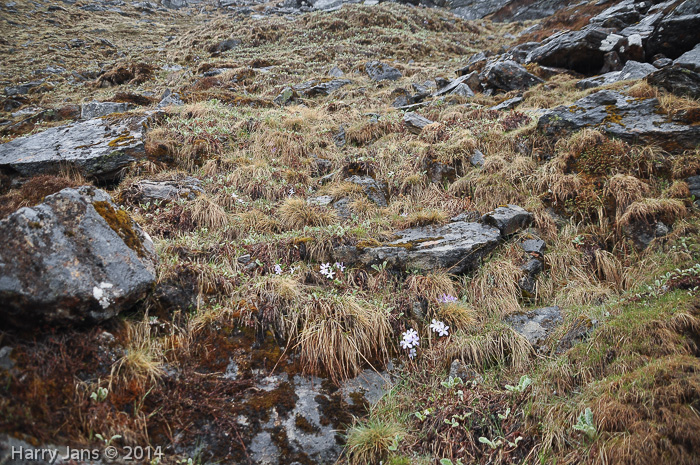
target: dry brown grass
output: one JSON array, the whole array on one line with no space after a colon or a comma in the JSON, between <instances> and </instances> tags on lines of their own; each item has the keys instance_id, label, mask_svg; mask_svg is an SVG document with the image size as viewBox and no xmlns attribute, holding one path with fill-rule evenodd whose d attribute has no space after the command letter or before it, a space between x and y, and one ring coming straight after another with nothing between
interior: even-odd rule
<instances>
[{"instance_id":1,"label":"dry brown grass","mask_svg":"<svg viewBox=\"0 0 700 465\"><path fill-rule=\"evenodd\" d=\"M615 198L616 208L616 219L619 221L622 216L630 205L635 202L639 201L651 191L649 185L633 176L621 174L618 174L609 179L608 188Z\"/></svg>"},{"instance_id":2,"label":"dry brown grass","mask_svg":"<svg viewBox=\"0 0 700 465\"><path fill-rule=\"evenodd\" d=\"M229 224L229 216L223 208L206 195L200 195L190 206L193 220L199 225L213 230L222 229Z\"/></svg>"},{"instance_id":3,"label":"dry brown grass","mask_svg":"<svg viewBox=\"0 0 700 465\"><path fill-rule=\"evenodd\" d=\"M306 226L327 226L338 222L338 218L337 213L333 210L310 205L303 198L291 197L284 201L277 211L280 223L283 227L289 230L303 229Z\"/></svg>"},{"instance_id":4,"label":"dry brown grass","mask_svg":"<svg viewBox=\"0 0 700 465\"><path fill-rule=\"evenodd\" d=\"M650 222L653 221L661 221L670 225L687 214L686 208L682 201L675 199L659 199L647 198L632 203L620 218L618 224L622 226L635 222L642 221Z\"/></svg>"}]
</instances>

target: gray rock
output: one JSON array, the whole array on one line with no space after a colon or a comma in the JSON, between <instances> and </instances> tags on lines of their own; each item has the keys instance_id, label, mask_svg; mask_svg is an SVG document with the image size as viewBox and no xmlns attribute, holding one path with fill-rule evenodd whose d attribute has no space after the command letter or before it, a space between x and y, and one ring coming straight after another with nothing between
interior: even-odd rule
<instances>
[{"instance_id":1,"label":"gray rock","mask_svg":"<svg viewBox=\"0 0 700 465\"><path fill-rule=\"evenodd\" d=\"M155 280L157 258L151 240L131 218L114 204L107 192L88 186L77 189L66 189L45 198L44 203L32 208L22 208L0 222L0 234L4 239L5 246L0 251L0 314L7 323L20 327L35 327L38 323L61 324L76 324L93 323L108 319L129 308L145 297Z\"/></svg>"},{"instance_id":2,"label":"gray rock","mask_svg":"<svg viewBox=\"0 0 700 465\"><path fill-rule=\"evenodd\" d=\"M27 83L26 83L15 86L5 87L4 92L9 97L28 94L32 88L40 86L44 81L32 81Z\"/></svg>"},{"instance_id":3,"label":"gray rock","mask_svg":"<svg viewBox=\"0 0 700 465\"><path fill-rule=\"evenodd\" d=\"M674 64L673 66L666 67L654 72L647 77L647 82L653 86L662 88L676 95L694 98L700 98L700 72Z\"/></svg>"},{"instance_id":4,"label":"gray rock","mask_svg":"<svg viewBox=\"0 0 700 465\"><path fill-rule=\"evenodd\" d=\"M641 63L634 61L628 61L624 66L621 71L617 71L611 72L598 76L581 80L576 85L577 88L582 89L586 89L625 80L630 80L641 79L658 70L654 65L646 63Z\"/></svg>"},{"instance_id":5,"label":"gray rock","mask_svg":"<svg viewBox=\"0 0 700 465\"><path fill-rule=\"evenodd\" d=\"M451 378L459 378L465 383L474 381L478 383L483 382L483 377L469 365L467 365L459 359L454 359L450 366L449 375L447 375Z\"/></svg>"},{"instance_id":6,"label":"gray rock","mask_svg":"<svg viewBox=\"0 0 700 465\"><path fill-rule=\"evenodd\" d=\"M314 97L318 95L322 95L326 96L346 85L351 84L352 81L346 80L335 79L326 81L322 80L313 80L294 86L294 90L304 97Z\"/></svg>"},{"instance_id":7,"label":"gray rock","mask_svg":"<svg viewBox=\"0 0 700 465\"><path fill-rule=\"evenodd\" d=\"M465 66L456 71L456 74L459 76L467 75L473 72L480 72L488 61L487 55L483 52L478 52L470 57Z\"/></svg>"},{"instance_id":8,"label":"gray rock","mask_svg":"<svg viewBox=\"0 0 700 465\"><path fill-rule=\"evenodd\" d=\"M597 72L603 67L605 53L611 50L603 46L603 41L608 38L608 33L604 30L590 25L578 31L567 31L555 34L544 41L542 45L532 50L528 56L527 61L547 66L560 67L584 73Z\"/></svg>"},{"instance_id":9,"label":"gray rock","mask_svg":"<svg viewBox=\"0 0 700 465\"><path fill-rule=\"evenodd\" d=\"M485 161L485 157L483 153L477 149L475 149L473 154L472 154L470 158L470 162L473 166L477 167L481 167L484 165Z\"/></svg>"},{"instance_id":10,"label":"gray rock","mask_svg":"<svg viewBox=\"0 0 700 465\"><path fill-rule=\"evenodd\" d=\"M337 78L342 77L344 76L344 72L339 68L336 66L335 66L329 70L329 76L335 77Z\"/></svg>"},{"instance_id":11,"label":"gray rock","mask_svg":"<svg viewBox=\"0 0 700 465\"><path fill-rule=\"evenodd\" d=\"M104 102L98 102L94 101L83 105L81 105L81 119L90 119L105 116L114 113L120 113L128 111L132 106L128 103Z\"/></svg>"},{"instance_id":12,"label":"gray rock","mask_svg":"<svg viewBox=\"0 0 700 465\"><path fill-rule=\"evenodd\" d=\"M15 362L12 355L13 348L9 346L5 346L0 349L0 370L4 370L6 371L11 370L15 366Z\"/></svg>"},{"instance_id":13,"label":"gray rock","mask_svg":"<svg viewBox=\"0 0 700 465\"><path fill-rule=\"evenodd\" d=\"M365 64L365 69L371 80L375 81L392 80L396 80L402 77L402 73L395 68L387 64L380 62L376 61L372 61Z\"/></svg>"},{"instance_id":14,"label":"gray rock","mask_svg":"<svg viewBox=\"0 0 700 465\"><path fill-rule=\"evenodd\" d=\"M50 128L42 132L15 139L0 146L0 167L13 171L26 176L55 172L62 166L67 164L78 168L83 175L101 180L112 180L120 174L120 170L132 162L145 156L144 135L149 116L135 116L118 121L110 121L106 119L93 119L58 127Z\"/></svg>"},{"instance_id":15,"label":"gray rock","mask_svg":"<svg viewBox=\"0 0 700 465\"><path fill-rule=\"evenodd\" d=\"M662 18L646 41L645 46L647 57L662 53L668 57L674 58L695 47L700 41L700 0L686 0L676 7Z\"/></svg>"},{"instance_id":16,"label":"gray rock","mask_svg":"<svg viewBox=\"0 0 700 465\"><path fill-rule=\"evenodd\" d=\"M694 149L700 137L700 127L691 125L678 124L659 112L659 103L657 99L641 99L629 97L610 90L603 90L578 100L571 106L561 106L545 112L538 121L538 128L550 136L560 136L564 133L587 127L596 127L612 136L634 143L657 144L670 151L676 151L684 149ZM656 72L664 72L667 68Z\"/></svg>"},{"instance_id":17,"label":"gray rock","mask_svg":"<svg viewBox=\"0 0 700 465\"><path fill-rule=\"evenodd\" d=\"M160 101L157 106L157 108L164 108L168 106L181 106L185 104L181 99L180 95L177 93L173 93L170 89L166 89L162 96Z\"/></svg>"},{"instance_id":18,"label":"gray rock","mask_svg":"<svg viewBox=\"0 0 700 465\"><path fill-rule=\"evenodd\" d=\"M307 205L318 206L323 207L331 205L333 202L333 196L329 195L321 195L323 196L318 196L307 198Z\"/></svg>"},{"instance_id":19,"label":"gray rock","mask_svg":"<svg viewBox=\"0 0 700 465\"><path fill-rule=\"evenodd\" d=\"M533 218L532 214L520 207L515 205L509 205L496 208L494 211L482 215L481 223L498 228L502 235L508 236L517 232L527 227L532 222Z\"/></svg>"},{"instance_id":20,"label":"gray rock","mask_svg":"<svg viewBox=\"0 0 700 465\"><path fill-rule=\"evenodd\" d=\"M540 78L529 73L523 66L512 60L499 61L486 65L479 77L484 88L493 90L506 92L514 90L524 90L543 82Z\"/></svg>"},{"instance_id":21,"label":"gray rock","mask_svg":"<svg viewBox=\"0 0 700 465\"><path fill-rule=\"evenodd\" d=\"M413 112L408 112L404 115L403 122L408 130L414 134L420 134L423 128L428 125L433 124L434 122Z\"/></svg>"},{"instance_id":22,"label":"gray rock","mask_svg":"<svg viewBox=\"0 0 700 465\"><path fill-rule=\"evenodd\" d=\"M513 97L502 102L490 108L492 110L509 110L513 109L519 105L523 101L523 97Z\"/></svg>"},{"instance_id":23,"label":"gray rock","mask_svg":"<svg viewBox=\"0 0 700 465\"><path fill-rule=\"evenodd\" d=\"M448 269L453 273L459 274L474 270L479 265L482 258L496 247L501 237L498 229L487 225L458 221L442 226L429 226L406 229L395 233L395 240L377 247L359 248L352 246L343 246L334 250L335 259L350 264L361 264L365 266L380 265L385 262L389 268L398 270L415 269L426 271L438 269Z\"/></svg>"},{"instance_id":24,"label":"gray rock","mask_svg":"<svg viewBox=\"0 0 700 465\"><path fill-rule=\"evenodd\" d=\"M700 176L693 176L686 179L686 183L688 184L690 195L695 197L696 200L700 199Z\"/></svg>"},{"instance_id":25,"label":"gray rock","mask_svg":"<svg viewBox=\"0 0 700 465\"><path fill-rule=\"evenodd\" d=\"M159 201L164 202L172 201L182 199L193 200L199 195L203 193L200 180L192 177L186 177L180 180L170 180L160 181L144 180L136 182L124 191L123 197L134 203L142 203Z\"/></svg>"},{"instance_id":26,"label":"gray rock","mask_svg":"<svg viewBox=\"0 0 700 465\"><path fill-rule=\"evenodd\" d=\"M532 253L542 256L546 248L546 244L543 240L539 239L529 239L522 242L521 246L526 253Z\"/></svg>"},{"instance_id":27,"label":"gray rock","mask_svg":"<svg viewBox=\"0 0 700 465\"><path fill-rule=\"evenodd\" d=\"M241 45L242 41L236 38L229 38L212 45L208 49L209 53L217 54L225 52L233 49Z\"/></svg>"},{"instance_id":28,"label":"gray rock","mask_svg":"<svg viewBox=\"0 0 700 465\"><path fill-rule=\"evenodd\" d=\"M468 75L463 75L453 80L433 94L436 97L448 94L454 94L463 96L470 97L474 95L474 93L470 87L466 84L472 76L476 75L466 74Z\"/></svg>"},{"instance_id":29,"label":"gray rock","mask_svg":"<svg viewBox=\"0 0 700 465\"><path fill-rule=\"evenodd\" d=\"M377 205L383 207L387 207L386 192L386 186L378 182L373 178L369 176L364 176L354 175L344 180L346 181L361 186L365 195Z\"/></svg>"},{"instance_id":30,"label":"gray rock","mask_svg":"<svg viewBox=\"0 0 700 465\"><path fill-rule=\"evenodd\" d=\"M523 336L529 341L531 345L537 349L541 349L546 340L553 330L563 322L560 308L556 306L536 309L525 313L511 315L506 318L506 322L513 326L514 330Z\"/></svg>"},{"instance_id":31,"label":"gray rock","mask_svg":"<svg viewBox=\"0 0 700 465\"><path fill-rule=\"evenodd\" d=\"M481 216L478 211L465 211L450 219L451 222L456 222L460 221L469 222L474 222L478 221Z\"/></svg>"},{"instance_id":32,"label":"gray rock","mask_svg":"<svg viewBox=\"0 0 700 465\"><path fill-rule=\"evenodd\" d=\"M273 99L274 103L281 106L290 104L296 101L299 97L296 91L291 87L285 87L278 96Z\"/></svg>"},{"instance_id":33,"label":"gray rock","mask_svg":"<svg viewBox=\"0 0 700 465\"><path fill-rule=\"evenodd\" d=\"M700 72L700 43L691 50L685 53L672 62L673 64L696 71L696 72Z\"/></svg>"}]
</instances>

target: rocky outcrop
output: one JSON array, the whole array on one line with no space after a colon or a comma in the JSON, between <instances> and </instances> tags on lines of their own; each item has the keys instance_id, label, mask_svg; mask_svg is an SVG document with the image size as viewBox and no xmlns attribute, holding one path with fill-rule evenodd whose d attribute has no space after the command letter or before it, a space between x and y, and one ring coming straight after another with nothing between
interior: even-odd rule
<instances>
[{"instance_id":1,"label":"rocky outcrop","mask_svg":"<svg viewBox=\"0 0 700 465\"><path fill-rule=\"evenodd\" d=\"M676 65L672 66L663 68L647 76L647 82L656 87L662 88L676 95L694 98L700 98L700 73L694 70Z\"/></svg>"},{"instance_id":2,"label":"rocky outcrop","mask_svg":"<svg viewBox=\"0 0 700 465\"><path fill-rule=\"evenodd\" d=\"M497 208L493 211L486 214L481 218L481 222L487 225L497 227L503 236L509 236L529 226L533 219L533 215L517 205L505 205Z\"/></svg>"},{"instance_id":3,"label":"rocky outcrop","mask_svg":"<svg viewBox=\"0 0 700 465\"><path fill-rule=\"evenodd\" d=\"M642 99L629 97L610 90L603 90L578 100L571 106L560 106L546 112L539 118L538 127L548 135L558 137L563 133L589 127L596 127L611 135L632 143L657 144L670 151L675 151L695 148L700 137L700 127L693 125L686 125L673 121L659 111L659 102L656 98Z\"/></svg>"},{"instance_id":4,"label":"rocky outcrop","mask_svg":"<svg viewBox=\"0 0 700 465\"><path fill-rule=\"evenodd\" d=\"M114 113L119 113L128 111L131 107L131 105L127 103L107 102L91 102L81 106L81 119L90 119L105 116Z\"/></svg>"},{"instance_id":5,"label":"rocky outcrop","mask_svg":"<svg viewBox=\"0 0 700 465\"><path fill-rule=\"evenodd\" d=\"M479 222L470 222L455 218L457 220L442 226L435 225L411 228L396 232L394 240L377 246L345 246L337 248L334 252L334 258L347 264L358 264L366 266L381 265L386 262L387 267L397 270L415 269L423 271L438 269L446 269L453 273L459 274L474 270L480 263L481 259L495 248L504 236L499 227ZM506 234L511 234L527 223L524 219L529 213L516 206L508 206L507 211L492 212L484 217L498 218L497 224L502 227Z\"/></svg>"},{"instance_id":6,"label":"rocky outcrop","mask_svg":"<svg viewBox=\"0 0 700 465\"><path fill-rule=\"evenodd\" d=\"M353 81L340 79L333 79L331 80L314 80L298 85L294 86L294 90L298 92L301 96L308 97L314 97L320 95L327 96L344 86L349 84Z\"/></svg>"},{"instance_id":7,"label":"rocky outcrop","mask_svg":"<svg viewBox=\"0 0 700 465\"><path fill-rule=\"evenodd\" d=\"M514 330L526 338L534 348L541 349L552 331L560 325L563 321L560 308L556 306L536 309L525 313L511 315L506 318L506 322L512 325Z\"/></svg>"},{"instance_id":8,"label":"rocky outcrop","mask_svg":"<svg viewBox=\"0 0 700 465\"><path fill-rule=\"evenodd\" d=\"M180 199L193 200L199 195L204 192L201 186L201 181L195 178L189 176L182 179L176 180L155 181L149 180L138 181L125 189L121 196L123 199L135 204L151 202L162 202L175 201Z\"/></svg>"},{"instance_id":9,"label":"rocky outcrop","mask_svg":"<svg viewBox=\"0 0 700 465\"><path fill-rule=\"evenodd\" d=\"M543 82L540 78L531 74L521 65L510 59L505 61L499 61L486 65L479 77L484 88L499 91L507 92L513 90L524 90Z\"/></svg>"},{"instance_id":10,"label":"rocky outcrop","mask_svg":"<svg viewBox=\"0 0 700 465\"><path fill-rule=\"evenodd\" d=\"M695 47L700 41L700 0L686 0L661 19L645 43L645 50L648 57L661 53L671 58L676 58L687 51Z\"/></svg>"},{"instance_id":11,"label":"rocky outcrop","mask_svg":"<svg viewBox=\"0 0 700 465\"><path fill-rule=\"evenodd\" d=\"M678 66L696 71L700 71L700 43L691 50L685 53L672 62L673 64Z\"/></svg>"},{"instance_id":12,"label":"rocky outcrop","mask_svg":"<svg viewBox=\"0 0 700 465\"><path fill-rule=\"evenodd\" d=\"M76 189L69 188L47 197L43 203L33 208L22 208L0 222L0 234L4 239L4 246L0 251L0 315L9 324L26 328L40 323L57 324L78 324L98 322L112 317L144 298L155 280L157 258L151 240L129 216L126 212L117 207L106 192L89 186Z\"/></svg>"},{"instance_id":13,"label":"rocky outcrop","mask_svg":"<svg viewBox=\"0 0 700 465\"><path fill-rule=\"evenodd\" d=\"M392 80L396 80L402 77L402 73L397 69L387 64L380 62L376 61L372 61L365 64L365 70L371 80L376 81Z\"/></svg>"},{"instance_id":14,"label":"rocky outcrop","mask_svg":"<svg viewBox=\"0 0 700 465\"><path fill-rule=\"evenodd\" d=\"M593 73L598 71L603 67L605 53L613 48L604 46L603 42L608 38L608 33L600 28L589 26L578 31L567 31L555 34L550 37L538 47L531 51L526 61L535 62L544 66L560 67L577 71L583 73Z\"/></svg>"},{"instance_id":15,"label":"rocky outcrop","mask_svg":"<svg viewBox=\"0 0 700 465\"><path fill-rule=\"evenodd\" d=\"M625 80L636 80L641 79L658 70L654 65L646 63L642 63L634 61L628 61L620 71L609 72L599 76L583 79L576 84L576 87L580 89L587 89Z\"/></svg>"},{"instance_id":16,"label":"rocky outcrop","mask_svg":"<svg viewBox=\"0 0 700 465\"><path fill-rule=\"evenodd\" d=\"M411 132L415 134L420 134L424 127L434 123L434 122L428 119L413 112L409 112L404 115L403 122L407 129Z\"/></svg>"},{"instance_id":17,"label":"rocky outcrop","mask_svg":"<svg viewBox=\"0 0 700 465\"><path fill-rule=\"evenodd\" d=\"M388 267L396 270L415 269L426 271L437 269L447 269L453 273L462 273L473 270L477 267L483 257L495 248L502 236L497 228L481 224L460 221L441 226L429 226L406 229L395 233L396 239L379 247L339 247L334 253L336 260L351 264L361 264L368 267L372 265L382 265L385 261Z\"/></svg>"},{"instance_id":18,"label":"rocky outcrop","mask_svg":"<svg viewBox=\"0 0 700 465\"><path fill-rule=\"evenodd\" d=\"M51 128L39 133L15 139L0 146L0 168L26 176L55 172L65 165L76 167L83 175L103 181L111 180L118 176L121 170L132 162L145 156L144 137L149 118L145 116L136 116L115 121L107 119L94 119L58 127Z\"/></svg>"}]
</instances>

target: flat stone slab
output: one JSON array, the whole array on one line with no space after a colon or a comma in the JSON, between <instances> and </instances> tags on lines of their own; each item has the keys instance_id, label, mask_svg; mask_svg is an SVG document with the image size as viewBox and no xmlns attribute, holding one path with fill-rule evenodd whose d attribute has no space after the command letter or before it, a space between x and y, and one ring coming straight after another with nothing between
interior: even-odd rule
<instances>
[{"instance_id":1,"label":"flat stone slab","mask_svg":"<svg viewBox=\"0 0 700 465\"><path fill-rule=\"evenodd\" d=\"M678 151L695 148L700 140L700 125L686 125L672 120L666 115L660 113L658 100L654 98L647 99L630 97L614 91L602 90L581 99L570 106L560 106L545 112L538 121L538 128L551 136L560 136L564 133L588 127L596 127L610 135L632 143L657 144L669 151Z\"/></svg>"},{"instance_id":2,"label":"flat stone slab","mask_svg":"<svg viewBox=\"0 0 700 465\"><path fill-rule=\"evenodd\" d=\"M400 270L415 269L426 271L437 269L447 269L453 273L463 273L473 270L479 265L482 258L497 246L501 238L501 234L498 228L479 223L459 221L440 226L429 226L406 229L396 233L396 239L384 245L364 248L351 246L340 247L335 251L336 259L349 264L361 263L366 266L387 264L388 268Z\"/></svg>"},{"instance_id":3,"label":"flat stone slab","mask_svg":"<svg viewBox=\"0 0 700 465\"><path fill-rule=\"evenodd\" d=\"M141 115L115 121L99 118L48 129L39 133L15 139L0 146L0 168L26 176L57 172L61 166L68 165L78 168L83 175L100 180L111 180L119 175L120 170L132 162L145 156L144 137L149 117Z\"/></svg>"}]
</instances>

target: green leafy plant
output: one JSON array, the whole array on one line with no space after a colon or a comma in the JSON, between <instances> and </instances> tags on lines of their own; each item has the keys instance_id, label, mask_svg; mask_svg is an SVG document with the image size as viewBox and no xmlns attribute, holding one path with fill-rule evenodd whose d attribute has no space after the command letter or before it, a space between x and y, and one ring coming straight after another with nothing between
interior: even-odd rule
<instances>
[{"instance_id":1,"label":"green leafy plant","mask_svg":"<svg viewBox=\"0 0 700 465\"><path fill-rule=\"evenodd\" d=\"M523 375L520 379L518 385L515 386L507 384L505 387L508 391L516 393L521 393L525 391L532 383L532 379L527 375Z\"/></svg>"},{"instance_id":2,"label":"green leafy plant","mask_svg":"<svg viewBox=\"0 0 700 465\"><path fill-rule=\"evenodd\" d=\"M593 414L590 408L587 407L584 411L579 414L577 421L577 423L573 425L573 429L579 431L583 432L588 439L594 439L597 433L597 429L594 422Z\"/></svg>"},{"instance_id":3,"label":"green leafy plant","mask_svg":"<svg viewBox=\"0 0 700 465\"><path fill-rule=\"evenodd\" d=\"M112 442L118 439L122 438L122 436L120 435L113 435L112 437L108 438L105 437L101 434L95 434L95 437L101 441L104 442L105 446L109 446L113 443Z\"/></svg>"},{"instance_id":4,"label":"green leafy plant","mask_svg":"<svg viewBox=\"0 0 700 465\"><path fill-rule=\"evenodd\" d=\"M95 391L91 393L90 398L91 399L96 402L101 402L105 401L108 395L108 389L102 387L98 387Z\"/></svg>"}]
</instances>

